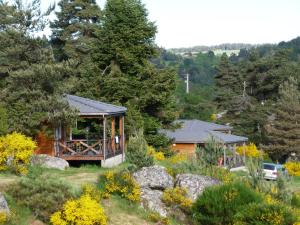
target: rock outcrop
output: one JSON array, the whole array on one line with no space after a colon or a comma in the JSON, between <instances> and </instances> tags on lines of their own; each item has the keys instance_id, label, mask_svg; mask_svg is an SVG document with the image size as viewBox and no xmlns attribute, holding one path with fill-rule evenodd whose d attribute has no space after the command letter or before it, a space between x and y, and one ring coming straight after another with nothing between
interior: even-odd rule
<instances>
[{"instance_id":1,"label":"rock outcrop","mask_svg":"<svg viewBox=\"0 0 300 225\"><path fill-rule=\"evenodd\" d=\"M196 200L199 195L201 195L205 188L211 186L216 185L220 183L219 181L210 177L192 174L180 174L176 176L175 186L182 187L180 188L185 188L189 197L190 198L194 201Z\"/></svg>"},{"instance_id":2,"label":"rock outcrop","mask_svg":"<svg viewBox=\"0 0 300 225\"><path fill-rule=\"evenodd\" d=\"M163 190L167 188L171 188L174 186L174 182L172 176L169 175L164 167L155 165L155 166L148 167L144 167L140 170L134 173L133 176L136 181L140 186L142 188L146 188L158 190Z\"/></svg>"},{"instance_id":3,"label":"rock outcrop","mask_svg":"<svg viewBox=\"0 0 300 225\"><path fill-rule=\"evenodd\" d=\"M7 215L10 214L10 211L6 200L3 194L0 193L0 213L4 213L3 212L7 214Z\"/></svg>"},{"instance_id":4,"label":"rock outcrop","mask_svg":"<svg viewBox=\"0 0 300 225\"><path fill-rule=\"evenodd\" d=\"M167 217L168 213L167 208L163 202L162 203L162 198L163 192L159 190L154 190L146 188L143 188L141 191L141 196L142 202L141 200L142 207L148 209L157 213L161 215L159 216Z\"/></svg>"},{"instance_id":5,"label":"rock outcrop","mask_svg":"<svg viewBox=\"0 0 300 225\"><path fill-rule=\"evenodd\" d=\"M162 201L163 190L174 187L174 182L173 177L169 175L164 167L159 166L155 165L157 166L145 167L138 171L133 174L134 179L138 183L141 188L141 203L144 208L151 210L159 214L164 217L166 217L168 213L167 208Z\"/></svg>"},{"instance_id":6,"label":"rock outcrop","mask_svg":"<svg viewBox=\"0 0 300 225\"><path fill-rule=\"evenodd\" d=\"M31 165L35 165L48 168L51 168L63 170L69 167L69 163L65 160L60 158L54 157L48 155L42 154L38 154L40 155L34 155L31 159Z\"/></svg>"}]
</instances>

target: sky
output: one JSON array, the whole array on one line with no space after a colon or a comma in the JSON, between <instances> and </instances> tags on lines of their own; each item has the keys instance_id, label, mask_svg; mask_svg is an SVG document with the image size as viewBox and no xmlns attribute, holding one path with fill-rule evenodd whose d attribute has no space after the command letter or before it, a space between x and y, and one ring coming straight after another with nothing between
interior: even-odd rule
<instances>
[{"instance_id":1,"label":"sky","mask_svg":"<svg viewBox=\"0 0 300 225\"><path fill-rule=\"evenodd\" d=\"M142 0L146 7L149 13L149 19L157 25L158 31L156 38L156 43L162 47L167 48L190 47L200 45L215 45L225 43L248 43L252 44L273 43L290 40L300 35L300 0ZM52 2L51 0L41 0L44 7ZM106 0L97 0L102 9Z\"/></svg>"}]
</instances>

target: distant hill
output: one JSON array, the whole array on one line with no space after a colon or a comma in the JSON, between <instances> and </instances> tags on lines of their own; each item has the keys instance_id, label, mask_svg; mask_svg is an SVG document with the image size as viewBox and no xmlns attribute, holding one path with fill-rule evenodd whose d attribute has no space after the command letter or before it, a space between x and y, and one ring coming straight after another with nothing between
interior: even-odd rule
<instances>
[{"instance_id":1,"label":"distant hill","mask_svg":"<svg viewBox=\"0 0 300 225\"><path fill-rule=\"evenodd\" d=\"M185 48L177 48L167 49L171 52L175 54L185 55L188 54L196 54L200 52L204 52L213 51L216 55L223 54L224 52L228 54L229 55L232 53L238 54L239 50L242 49L248 49L259 46L257 45L248 44L242 43L227 43L218 45L210 46L197 46Z\"/></svg>"}]
</instances>

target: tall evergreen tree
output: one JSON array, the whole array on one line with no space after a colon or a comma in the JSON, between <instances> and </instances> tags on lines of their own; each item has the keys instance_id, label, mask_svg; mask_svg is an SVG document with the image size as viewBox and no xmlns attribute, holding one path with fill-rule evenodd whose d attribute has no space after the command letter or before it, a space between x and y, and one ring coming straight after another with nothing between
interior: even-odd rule
<instances>
[{"instance_id":1,"label":"tall evergreen tree","mask_svg":"<svg viewBox=\"0 0 300 225\"><path fill-rule=\"evenodd\" d=\"M216 92L216 96L215 101L220 109L224 109L226 110L230 109L231 105L231 99L237 95L241 95L242 94L243 86L243 82L233 64L231 64L229 60L227 55L224 53L221 57L220 62L217 68L217 75L215 76Z\"/></svg>"},{"instance_id":2,"label":"tall evergreen tree","mask_svg":"<svg viewBox=\"0 0 300 225\"><path fill-rule=\"evenodd\" d=\"M60 11L56 12L57 19L50 24L53 33L51 37L51 43L53 47L56 60L60 62L66 60L72 60L74 65L73 78L73 88L72 93L91 98L99 98L99 82L101 71L97 64L93 61L92 56L97 44L97 34L101 28L101 19L102 13L100 8L97 4L95 0L61 0L58 4Z\"/></svg>"},{"instance_id":3,"label":"tall evergreen tree","mask_svg":"<svg viewBox=\"0 0 300 225\"><path fill-rule=\"evenodd\" d=\"M145 136L149 144L157 145L161 145L164 138L157 134L157 129L163 125L170 123L174 118L173 106L174 100L173 94L175 89L175 71L168 68L157 69L150 61L156 55L157 49L154 42L156 32L156 28L154 24L148 20L147 11L142 3L138 0L108 0L104 9L103 23L102 28L98 35L99 43L99 48L95 53L94 57L99 64L99 67L103 70L100 83L100 95L102 100L118 103L125 105L129 108L128 122L133 122L133 124L126 123L132 132L140 127L144 127L145 132ZM130 116L137 118L143 118L143 121L138 124Z\"/></svg>"},{"instance_id":4,"label":"tall evergreen tree","mask_svg":"<svg viewBox=\"0 0 300 225\"><path fill-rule=\"evenodd\" d=\"M51 37L51 41L54 51L56 58L60 61L70 59L75 59L82 63L92 50L94 46L96 38L96 33L100 27L101 11L95 0L61 0L58 4L60 11L56 12L57 19L50 24L53 33Z\"/></svg>"},{"instance_id":5,"label":"tall evergreen tree","mask_svg":"<svg viewBox=\"0 0 300 225\"><path fill-rule=\"evenodd\" d=\"M289 157L291 153L296 153L299 157L300 153L300 93L298 87L298 82L295 78L291 77L280 86L279 91L280 99L276 105L275 114L275 119L270 121L270 122L266 127L269 143L265 148L265 149L274 160L278 160L283 161Z\"/></svg>"},{"instance_id":6,"label":"tall evergreen tree","mask_svg":"<svg viewBox=\"0 0 300 225\"><path fill-rule=\"evenodd\" d=\"M69 77L71 73L67 64L55 64L53 55L47 40L33 36L34 32L41 31L46 24L45 17L51 10L51 9L45 14L41 13L39 0L35 0L30 5L24 5L21 0L11 4L0 2L0 13L1 26L0 39L1 43L0 50L0 72L3 86L0 90L0 100L7 112L8 122L8 131L14 130L33 136L45 125L50 122L62 122L66 119L71 116L72 112L62 99L63 90L65 90L64 81Z\"/></svg>"}]
</instances>

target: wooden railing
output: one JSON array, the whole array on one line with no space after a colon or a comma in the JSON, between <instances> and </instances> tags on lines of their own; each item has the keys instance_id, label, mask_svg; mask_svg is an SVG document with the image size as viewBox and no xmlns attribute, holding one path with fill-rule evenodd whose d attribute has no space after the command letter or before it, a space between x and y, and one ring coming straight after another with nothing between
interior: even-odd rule
<instances>
[{"instance_id":1,"label":"wooden railing","mask_svg":"<svg viewBox=\"0 0 300 225\"><path fill-rule=\"evenodd\" d=\"M58 143L59 149L58 156L61 157L76 157L85 158L83 157L91 158L95 157L95 158L108 158L112 157L116 155L122 154L122 149L120 145L118 144L112 143L111 139L106 140L105 145L104 144L104 140L87 140L84 139L80 140L73 140L69 141L61 142ZM104 153L105 153L105 157L104 157Z\"/></svg>"}]
</instances>

